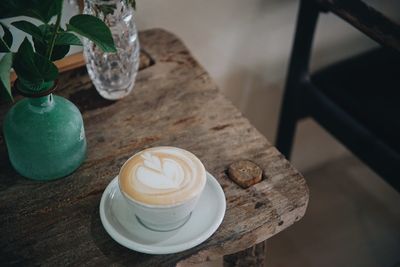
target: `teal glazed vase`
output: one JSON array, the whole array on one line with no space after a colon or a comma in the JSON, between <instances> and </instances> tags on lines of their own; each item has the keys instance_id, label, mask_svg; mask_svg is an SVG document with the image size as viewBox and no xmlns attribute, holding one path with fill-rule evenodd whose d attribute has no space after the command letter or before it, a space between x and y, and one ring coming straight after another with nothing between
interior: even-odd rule
<instances>
[{"instance_id":1,"label":"teal glazed vase","mask_svg":"<svg viewBox=\"0 0 400 267\"><path fill-rule=\"evenodd\" d=\"M57 179L65 176L71 173L79 167L85 158L87 145L82 117L80 112L76 106L65 98L49 94L44 96L24 98L15 104L7 113L3 125L3 131L10 161L12 165L18 173L27 178L44 181Z\"/></svg>"}]
</instances>

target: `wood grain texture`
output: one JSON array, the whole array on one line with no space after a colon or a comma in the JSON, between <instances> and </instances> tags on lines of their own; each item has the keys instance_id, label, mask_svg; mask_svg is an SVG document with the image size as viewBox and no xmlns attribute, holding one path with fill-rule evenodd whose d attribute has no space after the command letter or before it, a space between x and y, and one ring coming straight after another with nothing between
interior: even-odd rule
<instances>
[{"instance_id":1,"label":"wood grain texture","mask_svg":"<svg viewBox=\"0 0 400 267\"><path fill-rule=\"evenodd\" d=\"M230 255L224 256L223 265L225 267L242 267L255 266L260 267L265 266L266 259L267 255L266 251L267 245L267 240L240 252Z\"/></svg>"},{"instance_id":2,"label":"wood grain texture","mask_svg":"<svg viewBox=\"0 0 400 267\"><path fill-rule=\"evenodd\" d=\"M368 36L382 45L396 50L400 53L400 25L387 17L386 16L369 5L360 0L313 0L315 1L326 10L332 12L340 17Z\"/></svg>"},{"instance_id":3,"label":"wood grain texture","mask_svg":"<svg viewBox=\"0 0 400 267\"><path fill-rule=\"evenodd\" d=\"M68 98L78 106L83 115L88 145L88 155L83 165L73 174L63 179L52 182L37 182L24 179L13 170L9 163L3 138L0 138L0 265L15 264L52 266L69 265L78 266L82 265L99 266L107 265L152 266L172 266L178 263L182 266L222 257L248 248L278 233L304 216L308 201L308 189L303 177L242 115L231 103L224 98L203 68L194 60L187 49L174 35L162 30L155 29L140 33L141 44L155 60L155 64L139 72L135 89L129 96L119 101L106 101L98 96L84 68L65 73L60 77L58 94ZM222 225L210 239L194 248L177 254L154 256L135 252L121 246L111 239L101 225L98 208L102 192L110 181L117 175L120 167L127 158L141 149L158 145L169 145L181 147L193 152L202 160L205 166L219 181L227 197L227 210ZM242 159L248 159L259 165L263 170L265 177L263 181L247 189L242 189L227 177L226 170L230 163ZM1 122L10 105L0 105Z\"/></svg>"}]
</instances>

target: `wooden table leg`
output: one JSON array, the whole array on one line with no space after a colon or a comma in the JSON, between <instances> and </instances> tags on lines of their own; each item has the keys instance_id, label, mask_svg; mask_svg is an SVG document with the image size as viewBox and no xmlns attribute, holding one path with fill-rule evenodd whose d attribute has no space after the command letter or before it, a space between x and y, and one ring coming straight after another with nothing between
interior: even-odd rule
<instances>
[{"instance_id":1,"label":"wooden table leg","mask_svg":"<svg viewBox=\"0 0 400 267\"><path fill-rule=\"evenodd\" d=\"M266 241L265 241L247 249L234 254L224 256L223 261L223 266L226 267L251 266L258 266L256 267L262 266L260 267L265 266L266 258Z\"/></svg>"}]
</instances>

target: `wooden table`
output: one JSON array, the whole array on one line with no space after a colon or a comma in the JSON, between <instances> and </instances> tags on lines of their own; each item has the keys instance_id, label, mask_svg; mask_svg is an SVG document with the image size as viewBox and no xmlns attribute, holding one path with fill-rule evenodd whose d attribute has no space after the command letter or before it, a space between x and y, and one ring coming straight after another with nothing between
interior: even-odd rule
<instances>
[{"instance_id":1,"label":"wooden table","mask_svg":"<svg viewBox=\"0 0 400 267\"><path fill-rule=\"evenodd\" d=\"M83 115L88 143L88 155L83 165L73 174L63 179L51 182L37 182L24 179L13 170L9 163L3 138L0 138L0 266L14 264L54 266L69 265L79 266L83 265L100 266L107 265L160 266L183 265L216 259L229 254L246 251L226 258L230 264L240 264L240 260L254 260L253 264L264 255L264 241L301 219L305 212L308 201L308 189L303 177L249 122L219 91L206 72L193 58L185 46L174 35L162 30L155 29L140 33L141 46L154 58L155 64L140 71L137 78L137 84L132 94L122 100L113 102L100 98L83 68L61 75L58 94L67 97L79 107ZM206 167L218 180L224 190L227 200L227 211L222 224L215 234L205 242L190 250L175 254L155 256L135 252L119 245L104 231L99 216L99 203L103 190L117 174L123 162L132 154L144 148L159 145L171 145L190 150L202 160ZM249 159L261 166L264 173L263 181L247 189L242 189L227 177L226 171L229 164L240 159ZM10 105L1 104L0 109L1 122ZM247 258L242 255L254 253L261 257Z\"/></svg>"}]
</instances>

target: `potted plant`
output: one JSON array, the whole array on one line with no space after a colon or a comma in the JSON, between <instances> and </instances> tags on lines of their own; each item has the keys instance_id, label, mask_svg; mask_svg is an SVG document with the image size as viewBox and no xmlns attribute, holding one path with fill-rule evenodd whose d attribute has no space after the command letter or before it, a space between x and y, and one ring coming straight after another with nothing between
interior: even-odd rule
<instances>
[{"instance_id":1,"label":"potted plant","mask_svg":"<svg viewBox=\"0 0 400 267\"><path fill-rule=\"evenodd\" d=\"M35 19L39 23L35 24L25 20L18 20L11 23L12 26L28 34L31 38L32 42L26 37L16 51L11 51L13 40L12 34L4 23L0 23L3 33L0 39L0 52L5 53L0 62L0 94L12 100L10 77L10 71L12 67L17 75L13 88L20 92L25 98L17 102L8 112L3 123L3 133L10 161L15 170L25 177L37 180L51 180L66 176L78 168L85 158L86 150L86 141L82 117L77 107L66 99L52 94L57 86L58 69L53 61L61 59L68 53L71 45L82 45L80 40L77 36L88 38L105 52L115 52L116 50L110 30L100 19L90 15L77 15L72 17L65 27L61 27L63 0L0 0L0 19L23 16Z\"/></svg>"}]
</instances>

